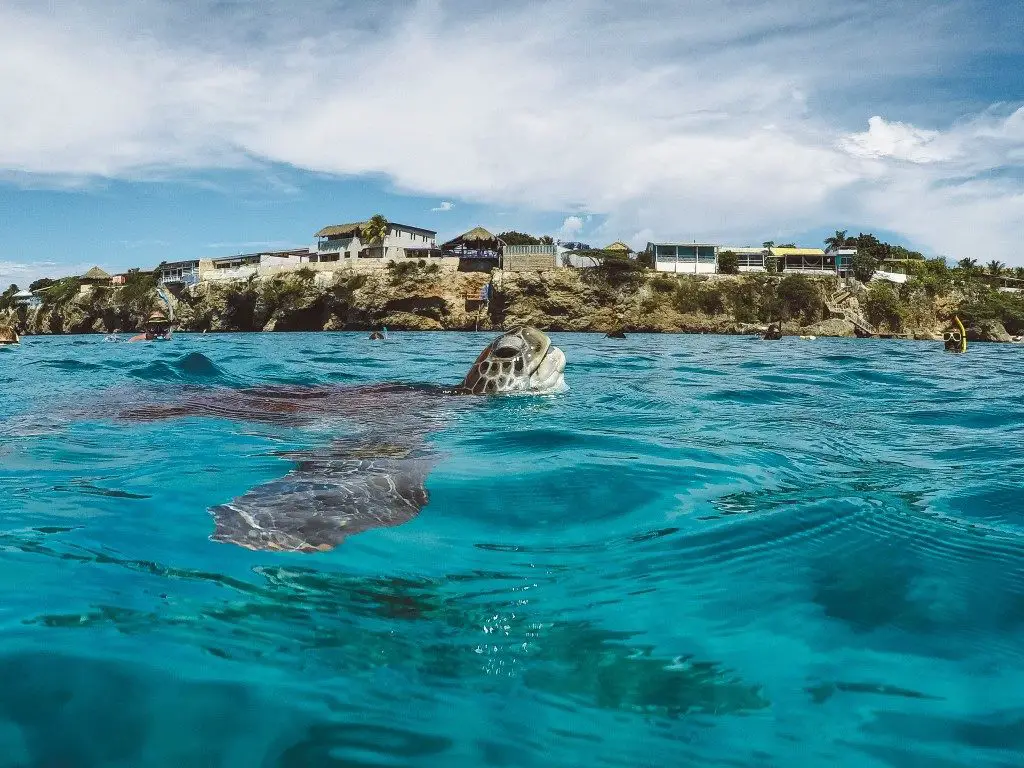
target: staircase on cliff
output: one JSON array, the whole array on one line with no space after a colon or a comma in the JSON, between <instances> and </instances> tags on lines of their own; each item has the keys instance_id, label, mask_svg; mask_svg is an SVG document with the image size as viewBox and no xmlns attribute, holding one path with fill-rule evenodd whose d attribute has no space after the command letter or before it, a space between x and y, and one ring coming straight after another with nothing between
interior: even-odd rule
<instances>
[{"instance_id":1,"label":"staircase on cliff","mask_svg":"<svg viewBox=\"0 0 1024 768\"><path fill-rule=\"evenodd\" d=\"M467 308L471 307L475 304L476 309L475 330L479 331L479 327L482 313L489 305L493 290L490 273L480 275L483 280L470 280L471 286L465 293L465 301Z\"/></svg>"},{"instance_id":2,"label":"staircase on cliff","mask_svg":"<svg viewBox=\"0 0 1024 768\"><path fill-rule=\"evenodd\" d=\"M831 317L842 319L851 323L854 327L855 334L861 337L878 336L879 332L871 326L865 318L849 305L849 301L852 297L851 292L843 286L837 292L826 298L825 303Z\"/></svg>"}]
</instances>

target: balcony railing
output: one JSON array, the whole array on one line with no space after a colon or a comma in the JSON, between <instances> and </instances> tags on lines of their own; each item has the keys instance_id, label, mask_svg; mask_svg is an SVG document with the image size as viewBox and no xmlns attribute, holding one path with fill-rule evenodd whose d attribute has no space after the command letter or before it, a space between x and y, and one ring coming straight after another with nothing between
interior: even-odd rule
<instances>
[{"instance_id":1,"label":"balcony railing","mask_svg":"<svg viewBox=\"0 0 1024 768\"><path fill-rule=\"evenodd\" d=\"M352 239L342 239L340 240L323 240L318 242L317 247L318 252L340 252L348 249L352 242Z\"/></svg>"}]
</instances>

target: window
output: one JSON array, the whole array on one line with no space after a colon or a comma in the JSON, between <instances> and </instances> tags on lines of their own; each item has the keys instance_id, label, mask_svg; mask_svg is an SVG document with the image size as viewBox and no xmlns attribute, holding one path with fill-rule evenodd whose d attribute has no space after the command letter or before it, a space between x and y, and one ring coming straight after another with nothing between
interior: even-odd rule
<instances>
[{"instance_id":1,"label":"window","mask_svg":"<svg viewBox=\"0 0 1024 768\"><path fill-rule=\"evenodd\" d=\"M698 248L694 245L686 245L684 246L678 246L677 251L678 261L686 263L692 263L697 260Z\"/></svg>"}]
</instances>

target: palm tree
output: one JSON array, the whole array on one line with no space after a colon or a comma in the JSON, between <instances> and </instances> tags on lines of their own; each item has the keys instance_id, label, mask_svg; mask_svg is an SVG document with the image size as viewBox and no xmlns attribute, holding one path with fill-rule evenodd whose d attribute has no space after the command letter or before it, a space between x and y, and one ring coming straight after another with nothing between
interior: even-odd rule
<instances>
[{"instance_id":1,"label":"palm tree","mask_svg":"<svg viewBox=\"0 0 1024 768\"><path fill-rule=\"evenodd\" d=\"M987 268L990 275L999 276L1003 273L1006 265L998 260L993 260L988 263Z\"/></svg>"},{"instance_id":2,"label":"palm tree","mask_svg":"<svg viewBox=\"0 0 1024 768\"><path fill-rule=\"evenodd\" d=\"M1019 266L1014 269L1014 276L1018 279L1024 279L1024 266Z\"/></svg>"},{"instance_id":3,"label":"palm tree","mask_svg":"<svg viewBox=\"0 0 1024 768\"><path fill-rule=\"evenodd\" d=\"M965 272L971 272L978 268L978 264L977 259L971 258L962 258L957 263L958 268Z\"/></svg>"},{"instance_id":4,"label":"palm tree","mask_svg":"<svg viewBox=\"0 0 1024 768\"><path fill-rule=\"evenodd\" d=\"M386 247L384 244L390 228L388 220L382 214L376 214L360 228L361 239L364 239L368 244L378 243L382 249L382 257L386 257Z\"/></svg>"},{"instance_id":5,"label":"palm tree","mask_svg":"<svg viewBox=\"0 0 1024 768\"><path fill-rule=\"evenodd\" d=\"M847 239L847 230L836 230L834 235L825 239L824 242L826 245L826 251L831 252L839 249L845 247Z\"/></svg>"}]
</instances>

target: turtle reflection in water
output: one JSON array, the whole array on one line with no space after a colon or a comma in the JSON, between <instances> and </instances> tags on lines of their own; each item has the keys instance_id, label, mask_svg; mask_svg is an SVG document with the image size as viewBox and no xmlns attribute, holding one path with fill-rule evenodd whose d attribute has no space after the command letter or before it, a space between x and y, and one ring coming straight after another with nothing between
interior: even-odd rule
<instances>
[{"instance_id":1,"label":"turtle reflection in water","mask_svg":"<svg viewBox=\"0 0 1024 768\"><path fill-rule=\"evenodd\" d=\"M527 327L502 334L482 351L461 383L453 387L400 384L383 384L358 387L279 387L198 393L174 403L141 406L124 411L120 417L137 422L179 417L207 416L293 425L313 424L338 416L363 428L359 436L338 438L320 450L280 453L298 463L284 478L271 481L211 510L216 526L211 539L252 549L310 552L331 550L351 535L374 528L399 525L415 517L428 500L424 482L439 456L425 439L432 430L442 426L453 412L480 399L469 395L542 394L564 390L565 356L542 331Z\"/></svg>"}]
</instances>

